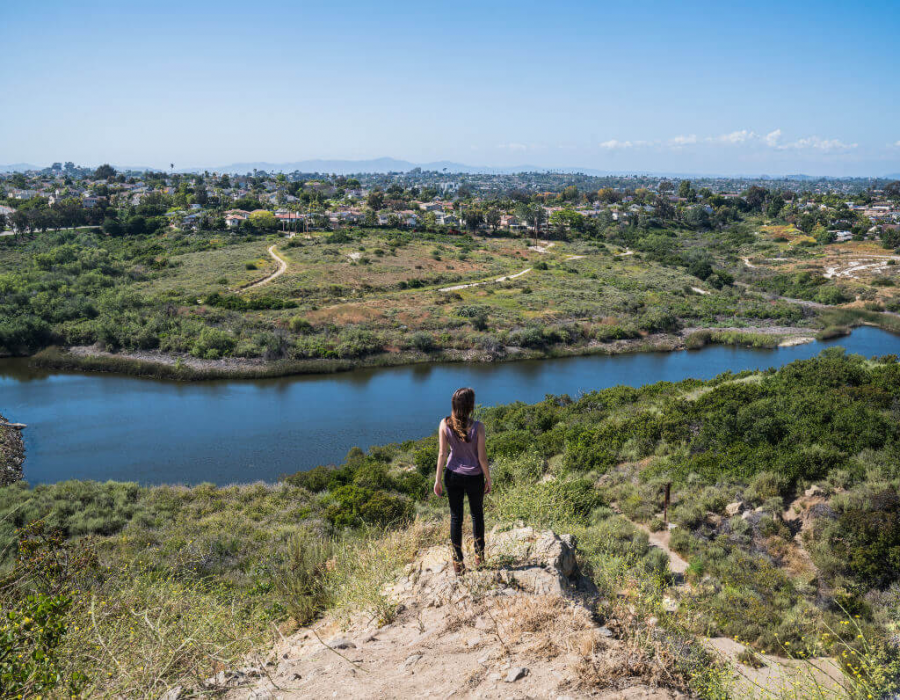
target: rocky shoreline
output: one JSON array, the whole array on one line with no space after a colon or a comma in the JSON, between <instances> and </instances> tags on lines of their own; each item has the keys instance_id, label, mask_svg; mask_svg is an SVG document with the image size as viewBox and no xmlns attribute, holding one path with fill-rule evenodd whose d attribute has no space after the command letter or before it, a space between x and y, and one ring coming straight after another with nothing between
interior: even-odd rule
<instances>
[{"instance_id":1,"label":"rocky shoreline","mask_svg":"<svg viewBox=\"0 0 900 700\"><path fill-rule=\"evenodd\" d=\"M23 478L23 466L25 454L25 449L20 430L13 428L0 426L0 486L5 486L17 482ZM0 422L8 422L6 418L0 415Z\"/></svg>"}]
</instances>

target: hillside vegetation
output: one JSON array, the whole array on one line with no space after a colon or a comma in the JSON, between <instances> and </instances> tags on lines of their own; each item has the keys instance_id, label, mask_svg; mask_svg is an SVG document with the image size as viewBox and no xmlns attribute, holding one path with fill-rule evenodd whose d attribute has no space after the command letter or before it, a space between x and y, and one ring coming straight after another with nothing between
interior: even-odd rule
<instances>
[{"instance_id":1,"label":"hillside vegetation","mask_svg":"<svg viewBox=\"0 0 900 700\"><path fill-rule=\"evenodd\" d=\"M871 254L866 242L803 245L785 237L790 226L765 226L753 218L713 231L648 224L609 228L601 236L555 231L556 240L534 248L534 239L374 228L346 229L290 238L172 230L125 237L108 236L98 229L42 233L21 240L6 238L0 248L0 354L32 354L52 346L92 348L76 355L45 352L43 361L138 372L128 361L168 363L171 376L202 379L214 368L250 375L338 369L362 364L514 357L680 347L683 335L695 329L727 329L709 337L731 343L772 344L791 332L811 336L823 328L870 322L897 330L895 287L894 260L882 254L873 264L858 265L859 256ZM285 272L265 285L244 289L271 274L277 265L266 249L274 244L287 265ZM838 317L828 317L830 307L840 309Z\"/></svg>"},{"instance_id":2,"label":"hillside vegetation","mask_svg":"<svg viewBox=\"0 0 900 700\"><path fill-rule=\"evenodd\" d=\"M900 586L900 368L895 357L868 360L834 349L774 371L591 392L581 397L551 396L533 406L519 403L483 410L496 491L487 501L492 524L522 522L576 535L582 565L608 600L620 600L686 641L718 636L737 637L752 650L799 657L834 656L843 664L859 697L878 697L897 683ZM324 612L367 610L384 620L396 613L380 589L421 547L444 541L444 505L429 495L437 441L433 438L351 452L342 465L298 473L275 485L160 487L73 481L31 488L21 482L0 490L0 546L4 574L0 584L6 618L0 653L0 673L10 688L91 695L155 696L174 683L196 683L295 626L305 624ZM663 531L662 494L665 483L672 483L670 546L689 562L683 581L671 571L665 552L650 545L646 532ZM681 667L682 680L701 696L720 697L697 667Z\"/></svg>"}]
</instances>

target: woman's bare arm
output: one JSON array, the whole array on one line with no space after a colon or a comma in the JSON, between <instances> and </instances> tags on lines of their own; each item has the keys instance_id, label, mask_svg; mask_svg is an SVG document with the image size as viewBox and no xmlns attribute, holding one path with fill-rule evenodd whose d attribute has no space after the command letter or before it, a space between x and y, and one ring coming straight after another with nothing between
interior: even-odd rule
<instances>
[{"instance_id":1,"label":"woman's bare arm","mask_svg":"<svg viewBox=\"0 0 900 700\"><path fill-rule=\"evenodd\" d=\"M445 427L445 422L443 419L439 426L439 451L436 470L435 479L433 490L437 496L442 496L443 492L443 487L441 479L442 474L448 455L448 448Z\"/></svg>"},{"instance_id":2,"label":"woman's bare arm","mask_svg":"<svg viewBox=\"0 0 900 700\"><path fill-rule=\"evenodd\" d=\"M490 466L488 462L486 451L486 438L484 424L479 422L477 437L478 445L478 457L481 468L485 478L485 493L490 493L492 486L492 481L490 471Z\"/></svg>"}]
</instances>

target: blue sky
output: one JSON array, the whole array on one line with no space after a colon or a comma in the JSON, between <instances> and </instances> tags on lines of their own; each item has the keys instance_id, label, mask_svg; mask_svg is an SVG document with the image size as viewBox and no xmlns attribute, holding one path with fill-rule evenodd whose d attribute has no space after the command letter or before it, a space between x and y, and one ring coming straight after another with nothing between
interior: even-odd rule
<instances>
[{"instance_id":1,"label":"blue sky","mask_svg":"<svg viewBox=\"0 0 900 700\"><path fill-rule=\"evenodd\" d=\"M212 166L249 161L287 162L312 158L359 159L388 156L421 162L446 159L476 165L504 166L585 167L620 171L862 175L900 172L900 81L895 44L900 33L900 1L816 2L522 2L234 2L230 0L132 3L0 0L4 68L0 73L0 163L70 160L85 164Z\"/></svg>"}]
</instances>

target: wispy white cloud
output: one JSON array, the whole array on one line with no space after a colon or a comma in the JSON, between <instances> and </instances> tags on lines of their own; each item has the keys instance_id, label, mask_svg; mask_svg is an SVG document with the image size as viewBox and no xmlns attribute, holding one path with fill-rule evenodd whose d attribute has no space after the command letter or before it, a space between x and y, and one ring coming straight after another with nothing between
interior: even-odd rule
<instances>
[{"instance_id":1,"label":"wispy white cloud","mask_svg":"<svg viewBox=\"0 0 900 700\"><path fill-rule=\"evenodd\" d=\"M524 151L528 150L528 146L524 144L512 142L508 143L499 144L497 148L513 151Z\"/></svg>"},{"instance_id":2,"label":"wispy white cloud","mask_svg":"<svg viewBox=\"0 0 900 700\"><path fill-rule=\"evenodd\" d=\"M806 150L816 150L824 152L844 151L854 149L858 147L858 143L847 143L843 142L838 139L823 139L817 136L813 136L799 139L793 142L777 146L779 149Z\"/></svg>"},{"instance_id":3,"label":"wispy white cloud","mask_svg":"<svg viewBox=\"0 0 900 700\"><path fill-rule=\"evenodd\" d=\"M758 138L755 132L744 129L721 135L707 138L708 141L713 142L731 144L740 144L755 140Z\"/></svg>"},{"instance_id":4,"label":"wispy white cloud","mask_svg":"<svg viewBox=\"0 0 900 700\"><path fill-rule=\"evenodd\" d=\"M900 139L893 144L896 147L900 147Z\"/></svg>"},{"instance_id":5,"label":"wispy white cloud","mask_svg":"<svg viewBox=\"0 0 900 700\"><path fill-rule=\"evenodd\" d=\"M679 135L669 139L668 144L674 147L680 147L697 143L698 139L697 134L692 134L690 135Z\"/></svg>"},{"instance_id":6,"label":"wispy white cloud","mask_svg":"<svg viewBox=\"0 0 900 700\"><path fill-rule=\"evenodd\" d=\"M680 134L664 141L630 140L610 139L599 144L600 148L612 151L648 147L667 147L674 150L680 150L695 146L737 146L745 148L765 148L783 151L803 151L824 153L838 153L850 151L859 147L858 143L848 143L835 138L824 138L814 135L787 142L783 140L783 131L779 128L764 134L759 134L752 130L744 129L718 135L701 137L695 134ZM892 145L900 148L900 140Z\"/></svg>"},{"instance_id":7,"label":"wispy white cloud","mask_svg":"<svg viewBox=\"0 0 900 700\"><path fill-rule=\"evenodd\" d=\"M599 144L600 148L611 150L625 149L632 148L635 144L630 141L620 141L616 139L611 139L606 141Z\"/></svg>"}]
</instances>

